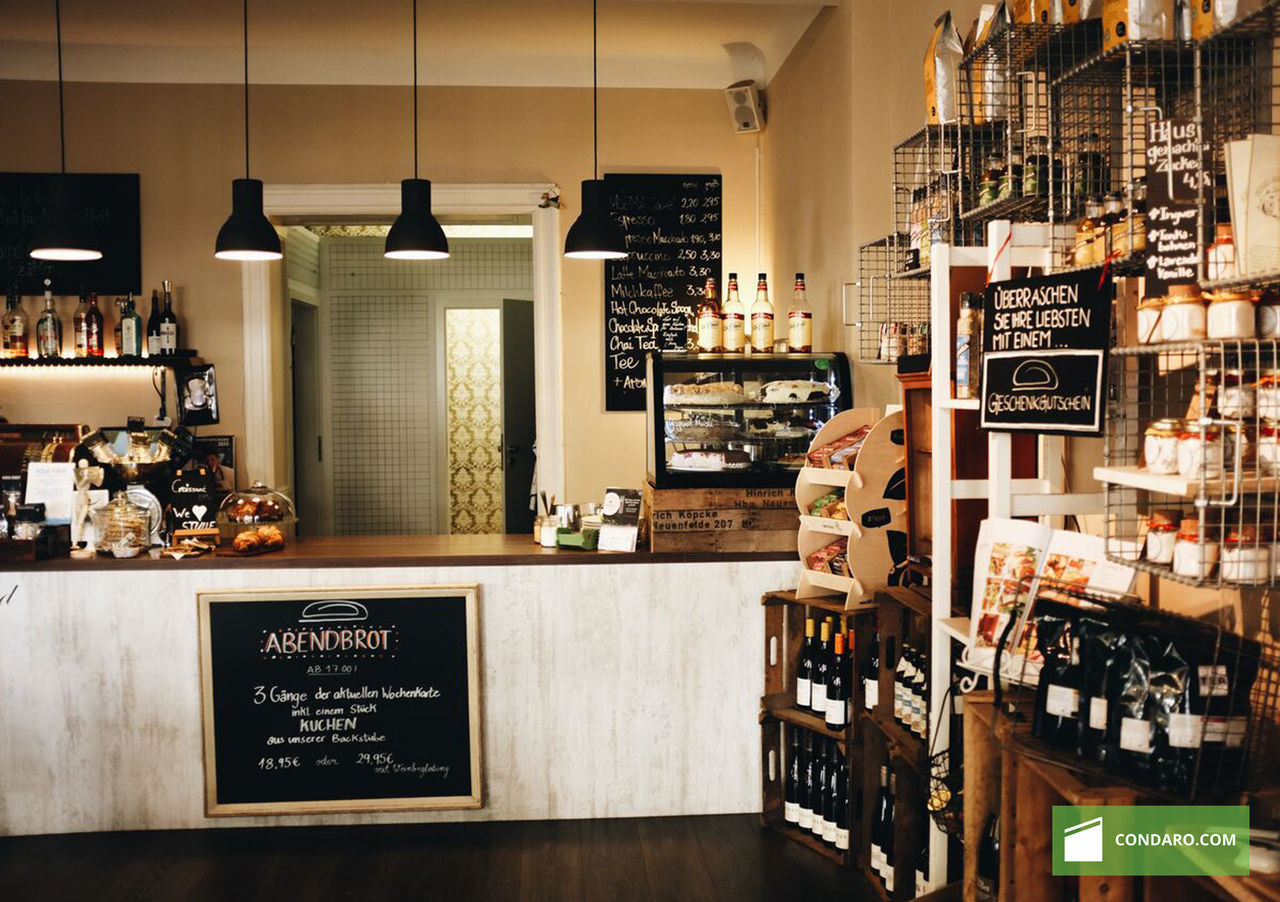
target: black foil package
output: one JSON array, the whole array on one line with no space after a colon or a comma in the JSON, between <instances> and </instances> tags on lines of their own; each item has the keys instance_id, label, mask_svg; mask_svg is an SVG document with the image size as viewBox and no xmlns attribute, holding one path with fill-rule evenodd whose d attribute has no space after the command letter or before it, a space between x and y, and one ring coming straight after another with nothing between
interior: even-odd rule
<instances>
[{"instance_id":1,"label":"black foil package","mask_svg":"<svg viewBox=\"0 0 1280 902\"><path fill-rule=\"evenodd\" d=\"M1128 640L1126 633L1109 625L1090 618L1082 618L1079 623L1079 637L1081 657L1081 712L1078 719L1077 751L1083 757L1105 763L1111 751L1106 743L1108 708L1108 700L1116 695L1119 672L1127 664Z\"/></svg>"},{"instance_id":2,"label":"black foil package","mask_svg":"<svg viewBox=\"0 0 1280 902\"><path fill-rule=\"evenodd\" d=\"M1250 694L1257 675L1258 660L1254 651L1236 636L1225 636L1220 642L1208 635L1194 635L1176 639L1188 661L1188 702L1185 715L1171 719L1170 744L1183 751L1185 773L1178 775L1188 787L1193 784L1230 789L1242 788L1246 733L1250 712Z\"/></svg>"},{"instance_id":3,"label":"black foil package","mask_svg":"<svg viewBox=\"0 0 1280 902\"><path fill-rule=\"evenodd\" d=\"M1056 616L1045 616L1038 619L1036 637L1037 647L1043 658L1037 689L1032 725L1033 734L1051 744L1072 748L1076 746L1080 708L1081 666L1078 634L1075 622L1068 618Z\"/></svg>"},{"instance_id":4,"label":"black foil package","mask_svg":"<svg viewBox=\"0 0 1280 902\"><path fill-rule=\"evenodd\" d=\"M1173 640L1166 636L1158 636L1149 644L1152 649L1148 685L1148 709L1153 728L1151 766L1156 783L1162 788L1177 791L1190 788L1198 754L1196 750L1200 740L1197 719L1191 716L1191 692L1189 684L1189 668Z\"/></svg>"},{"instance_id":5,"label":"black foil package","mask_svg":"<svg viewBox=\"0 0 1280 902\"><path fill-rule=\"evenodd\" d=\"M1144 636L1130 636L1128 652L1119 674L1114 698L1108 701L1108 728L1107 745L1114 750L1114 758L1108 753L1108 759L1122 771L1139 780L1148 780L1152 769L1151 760L1154 738L1154 728L1148 708L1151 664L1148 648L1152 640Z\"/></svg>"}]
</instances>

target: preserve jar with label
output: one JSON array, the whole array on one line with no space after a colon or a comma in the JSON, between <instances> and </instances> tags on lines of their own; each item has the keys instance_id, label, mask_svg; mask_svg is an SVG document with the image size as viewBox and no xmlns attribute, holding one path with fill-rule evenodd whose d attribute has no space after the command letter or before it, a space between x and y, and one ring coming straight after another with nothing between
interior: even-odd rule
<instances>
[{"instance_id":1,"label":"preserve jar with label","mask_svg":"<svg viewBox=\"0 0 1280 902\"><path fill-rule=\"evenodd\" d=\"M1146 559L1153 563L1167 565L1172 563L1179 525L1178 519L1157 512L1149 519L1146 546Z\"/></svg>"},{"instance_id":2,"label":"preserve jar with label","mask_svg":"<svg viewBox=\"0 0 1280 902\"><path fill-rule=\"evenodd\" d=\"M1139 344L1149 344L1158 343L1163 340L1162 329L1162 319L1164 307L1164 299L1160 297L1150 297L1142 300L1138 305L1136 322Z\"/></svg>"},{"instance_id":3,"label":"preserve jar with label","mask_svg":"<svg viewBox=\"0 0 1280 902\"><path fill-rule=\"evenodd\" d=\"M1280 292L1266 291L1259 297L1256 307L1256 336L1261 339L1273 339L1280 338Z\"/></svg>"},{"instance_id":4,"label":"preserve jar with label","mask_svg":"<svg viewBox=\"0 0 1280 902\"><path fill-rule=\"evenodd\" d=\"M1163 341L1169 342L1202 340L1207 337L1207 315L1206 306L1198 286L1194 285L1174 285L1169 286L1161 319L1161 336Z\"/></svg>"},{"instance_id":5,"label":"preserve jar with label","mask_svg":"<svg viewBox=\"0 0 1280 902\"><path fill-rule=\"evenodd\" d=\"M1241 291L1222 291L1211 295L1207 313L1207 336L1212 339L1253 339L1256 333L1256 314L1253 297L1250 293Z\"/></svg>"},{"instance_id":6,"label":"preserve jar with label","mask_svg":"<svg viewBox=\"0 0 1280 902\"><path fill-rule=\"evenodd\" d=\"M1223 418L1232 419L1252 418L1257 412L1256 393L1256 386L1245 381L1242 369L1227 369L1223 374L1218 391L1217 408Z\"/></svg>"},{"instance_id":7,"label":"preserve jar with label","mask_svg":"<svg viewBox=\"0 0 1280 902\"><path fill-rule=\"evenodd\" d=\"M1246 526L1229 532L1222 545L1221 553L1222 576L1225 581L1240 584L1254 585L1268 581L1271 574L1271 544L1261 542L1254 527Z\"/></svg>"},{"instance_id":8,"label":"preserve jar with label","mask_svg":"<svg viewBox=\"0 0 1280 902\"><path fill-rule=\"evenodd\" d=\"M1147 471L1159 475L1172 475L1178 473L1178 451L1180 436L1185 428L1184 422L1178 419L1167 418L1152 422L1145 431L1144 437L1143 454Z\"/></svg>"},{"instance_id":9,"label":"preserve jar with label","mask_svg":"<svg viewBox=\"0 0 1280 902\"><path fill-rule=\"evenodd\" d=\"M1280 475L1280 426L1273 420L1266 420L1260 425L1256 454L1258 467L1262 474L1269 476Z\"/></svg>"},{"instance_id":10,"label":"preserve jar with label","mask_svg":"<svg viewBox=\"0 0 1280 902\"><path fill-rule=\"evenodd\" d=\"M1180 433L1177 446L1177 474L1188 479L1202 478L1211 479L1221 477L1224 457L1224 447L1221 432L1217 427L1202 426L1194 429L1188 428Z\"/></svg>"},{"instance_id":11,"label":"preserve jar with label","mask_svg":"<svg viewBox=\"0 0 1280 902\"><path fill-rule=\"evenodd\" d=\"M1236 259L1232 223L1220 223L1215 226L1215 238L1207 252L1207 276L1210 280L1229 279L1236 277Z\"/></svg>"},{"instance_id":12,"label":"preserve jar with label","mask_svg":"<svg viewBox=\"0 0 1280 902\"><path fill-rule=\"evenodd\" d=\"M1256 407L1258 416L1265 419L1280 420L1280 369L1269 369L1262 372L1256 387Z\"/></svg>"},{"instance_id":13,"label":"preserve jar with label","mask_svg":"<svg viewBox=\"0 0 1280 902\"><path fill-rule=\"evenodd\" d=\"M1184 519L1176 538L1172 568L1175 574L1185 578L1199 580L1207 579L1217 565L1220 551L1219 544L1211 535L1207 534L1201 539L1198 520L1194 518Z\"/></svg>"}]
</instances>

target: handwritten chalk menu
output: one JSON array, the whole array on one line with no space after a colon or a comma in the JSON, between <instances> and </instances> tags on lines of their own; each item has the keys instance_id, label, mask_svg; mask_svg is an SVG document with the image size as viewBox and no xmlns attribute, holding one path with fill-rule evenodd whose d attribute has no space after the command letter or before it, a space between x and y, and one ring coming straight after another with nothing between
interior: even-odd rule
<instances>
[{"instance_id":1,"label":"handwritten chalk menu","mask_svg":"<svg viewBox=\"0 0 1280 902\"><path fill-rule=\"evenodd\" d=\"M722 184L719 174L686 175L605 174L605 192L612 216L625 235L629 255L626 259L606 261L604 276L605 316L604 324L606 409L610 411L639 411L645 408L645 354L678 343L675 319L671 314L691 316L710 276L721 286L722 227L721 210Z\"/></svg>"},{"instance_id":2,"label":"handwritten chalk menu","mask_svg":"<svg viewBox=\"0 0 1280 902\"><path fill-rule=\"evenodd\" d=\"M45 217L53 173L0 172L0 290L16 284L24 295L42 294L44 278L50 278L55 294L77 294L82 288L110 295L141 292L141 258L139 180L138 174L67 174L72 196L78 200L78 211L100 242L104 255L100 261L56 263L31 259L28 252L33 231Z\"/></svg>"},{"instance_id":3,"label":"handwritten chalk menu","mask_svg":"<svg viewBox=\"0 0 1280 902\"><path fill-rule=\"evenodd\" d=\"M206 789L207 816L473 808L482 806L478 696L476 588L472 586L199 593Z\"/></svg>"},{"instance_id":4,"label":"handwritten chalk menu","mask_svg":"<svg viewBox=\"0 0 1280 902\"><path fill-rule=\"evenodd\" d=\"M1155 120L1148 124L1146 158L1148 188L1147 237L1148 252L1145 291L1147 296L1156 297L1164 295L1169 285L1194 283L1198 277L1197 231L1199 227L1199 185L1211 189L1211 175L1204 167L1206 147L1198 124L1186 119Z\"/></svg>"},{"instance_id":5,"label":"handwritten chalk menu","mask_svg":"<svg viewBox=\"0 0 1280 902\"><path fill-rule=\"evenodd\" d=\"M981 427L992 430L1101 434L1104 402L1103 381L1110 337L1112 280L1102 278L1101 267L1061 274L990 284L984 296Z\"/></svg>"}]
</instances>

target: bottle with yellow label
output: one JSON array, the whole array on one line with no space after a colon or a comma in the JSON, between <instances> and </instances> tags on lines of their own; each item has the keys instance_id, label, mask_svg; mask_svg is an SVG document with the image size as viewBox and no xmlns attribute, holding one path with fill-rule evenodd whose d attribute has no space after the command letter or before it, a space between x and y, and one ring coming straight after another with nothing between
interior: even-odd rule
<instances>
[{"instance_id":1,"label":"bottle with yellow label","mask_svg":"<svg viewBox=\"0 0 1280 902\"><path fill-rule=\"evenodd\" d=\"M804 273L796 273L796 277L792 301L788 311L788 344L790 352L807 353L812 352L812 338L813 326L812 311L807 301Z\"/></svg>"},{"instance_id":2,"label":"bottle with yellow label","mask_svg":"<svg viewBox=\"0 0 1280 902\"><path fill-rule=\"evenodd\" d=\"M751 309L751 329L750 344L752 354L767 354L773 352L774 336L774 316L773 307L768 297L767 278L766 273L759 273L756 298Z\"/></svg>"},{"instance_id":3,"label":"bottle with yellow label","mask_svg":"<svg viewBox=\"0 0 1280 902\"><path fill-rule=\"evenodd\" d=\"M722 309L723 317L722 323L723 345L725 353L744 353L746 346L746 324L745 311L740 298L736 273L730 273L725 298Z\"/></svg>"},{"instance_id":4,"label":"bottle with yellow label","mask_svg":"<svg viewBox=\"0 0 1280 902\"><path fill-rule=\"evenodd\" d=\"M700 353L723 353L723 315L717 296L717 286L714 278L708 276L704 289L704 296L697 309L696 317L697 337L697 348Z\"/></svg>"}]
</instances>

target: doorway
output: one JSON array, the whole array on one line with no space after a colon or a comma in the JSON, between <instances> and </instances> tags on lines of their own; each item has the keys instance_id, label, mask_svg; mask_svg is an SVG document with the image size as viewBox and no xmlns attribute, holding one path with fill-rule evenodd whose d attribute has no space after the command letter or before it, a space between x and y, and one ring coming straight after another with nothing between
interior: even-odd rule
<instances>
[{"instance_id":1,"label":"doorway","mask_svg":"<svg viewBox=\"0 0 1280 902\"><path fill-rule=\"evenodd\" d=\"M321 499L325 491L321 469L323 462L323 435L321 429L321 381L319 315L317 307L297 298L291 298L291 355L293 428L292 432L295 499L301 534L317 534L322 530Z\"/></svg>"}]
</instances>

